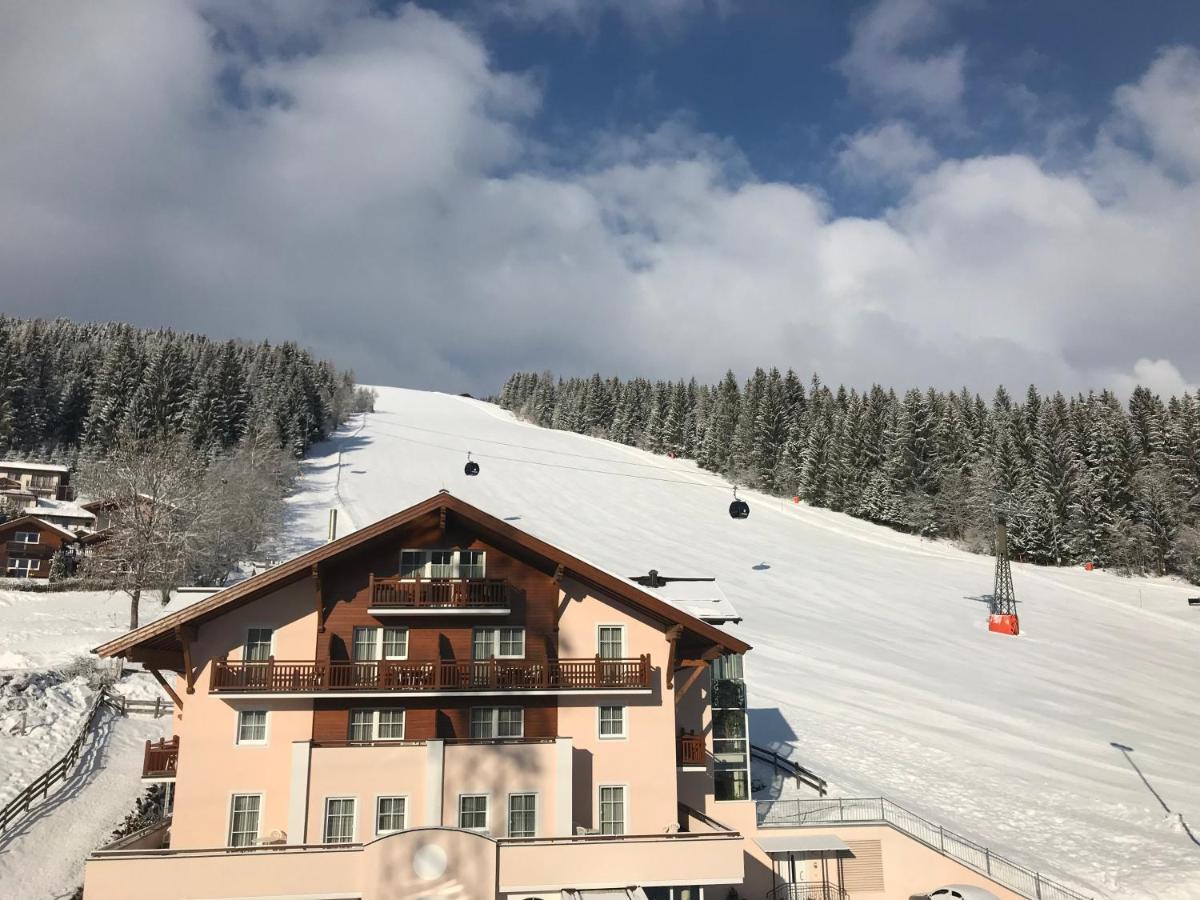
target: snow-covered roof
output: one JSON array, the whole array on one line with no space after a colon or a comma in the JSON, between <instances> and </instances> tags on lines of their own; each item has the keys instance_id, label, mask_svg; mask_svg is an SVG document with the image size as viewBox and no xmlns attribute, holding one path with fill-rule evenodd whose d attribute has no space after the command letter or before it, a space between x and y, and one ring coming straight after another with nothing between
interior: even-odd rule
<instances>
[{"instance_id":1,"label":"snow-covered roof","mask_svg":"<svg viewBox=\"0 0 1200 900\"><path fill-rule=\"evenodd\" d=\"M0 524L0 530L7 530L17 525L24 525L35 524L56 532L67 539L75 540L76 536L71 532L53 523L32 515L22 515L24 516Z\"/></svg>"},{"instance_id":2,"label":"snow-covered roof","mask_svg":"<svg viewBox=\"0 0 1200 900\"><path fill-rule=\"evenodd\" d=\"M36 463L12 460L0 460L0 470L9 470L14 469L32 471L54 472L56 473L65 474L70 471L70 467L61 465Z\"/></svg>"},{"instance_id":3,"label":"snow-covered roof","mask_svg":"<svg viewBox=\"0 0 1200 900\"><path fill-rule=\"evenodd\" d=\"M657 584L643 575L633 579L644 589L685 612L703 620L713 622L741 622L741 616L713 577L682 577L660 576Z\"/></svg>"},{"instance_id":4,"label":"snow-covered roof","mask_svg":"<svg viewBox=\"0 0 1200 900\"><path fill-rule=\"evenodd\" d=\"M79 505L68 501L58 501L47 498L43 498L37 502L26 507L23 512L31 515L40 516L50 516L76 518L91 521L95 519L95 515Z\"/></svg>"}]
</instances>

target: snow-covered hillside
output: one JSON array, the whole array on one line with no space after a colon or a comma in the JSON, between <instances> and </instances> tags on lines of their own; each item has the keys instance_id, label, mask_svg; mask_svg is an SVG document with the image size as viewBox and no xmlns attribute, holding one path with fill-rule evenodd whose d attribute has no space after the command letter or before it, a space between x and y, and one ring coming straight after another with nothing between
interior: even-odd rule
<instances>
[{"instance_id":1,"label":"snow-covered hillside","mask_svg":"<svg viewBox=\"0 0 1200 900\"><path fill-rule=\"evenodd\" d=\"M685 460L668 460L612 443L529 426L490 404L452 396L381 387L377 412L315 450L280 555L311 547L325 539L328 507L340 508L341 534L404 508L442 488L619 574L715 575L745 618L739 632L755 646L749 666L756 743L790 743L796 759L854 795L882 795L1096 896L1163 899L1200 898L1200 850L1178 818L1200 828L1200 610L1187 608L1188 586L1165 580L1123 579L1106 573L1013 566L1023 634L1014 639L987 633L985 595L991 591L992 561L825 511L746 493L753 511L745 522L728 518L729 486ZM1130 756L1172 812L1166 812L1112 741L1134 748ZM462 473L468 449L483 468L476 479Z\"/></svg>"}]
</instances>

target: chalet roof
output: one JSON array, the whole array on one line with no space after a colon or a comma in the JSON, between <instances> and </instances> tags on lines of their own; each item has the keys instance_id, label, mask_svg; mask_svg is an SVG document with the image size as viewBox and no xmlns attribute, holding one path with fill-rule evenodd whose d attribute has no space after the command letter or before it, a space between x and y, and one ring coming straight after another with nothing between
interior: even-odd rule
<instances>
[{"instance_id":1,"label":"chalet roof","mask_svg":"<svg viewBox=\"0 0 1200 900\"><path fill-rule=\"evenodd\" d=\"M637 576L630 578L653 594L698 618L718 624L726 622L740 622L742 618L714 577L681 577L659 576Z\"/></svg>"},{"instance_id":2,"label":"chalet roof","mask_svg":"<svg viewBox=\"0 0 1200 900\"><path fill-rule=\"evenodd\" d=\"M64 474L69 473L70 469L68 466L28 462L13 460L0 460L0 470L19 470L45 472Z\"/></svg>"},{"instance_id":3,"label":"chalet roof","mask_svg":"<svg viewBox=\"0 0 1200 900\"><path fill-rule=\"evenodd\" d=\"M32 515L25 515L18 518L0 524L0 533L13 529L17 526L26 526L33 525L56 533L72 541L76 539L75 534L59 526Z\"/></svg>"},{"instance_id":4,"label":"chalet roof","mask_svg":"<svg viewBox=\"0 0 1200 900\"><path fill-rule=\"evenodd\" d=\"M313 567L322 562L336 558L382 537L423 516L444 510L470 523L480 531L503 542L509 542L563 569L564 574L594 586L663 622L680 625L687 631L730 652L744 652L751 648L745 642L661 599L632 582L604 570L511 525L446 492L442 491L422 502L299 556L96 648L95 653L106 657L124 655L132 648L171 636L182 625L211 618L226 608L245 603L281 586L311 576Z\"/></svg>"}]
</instances>

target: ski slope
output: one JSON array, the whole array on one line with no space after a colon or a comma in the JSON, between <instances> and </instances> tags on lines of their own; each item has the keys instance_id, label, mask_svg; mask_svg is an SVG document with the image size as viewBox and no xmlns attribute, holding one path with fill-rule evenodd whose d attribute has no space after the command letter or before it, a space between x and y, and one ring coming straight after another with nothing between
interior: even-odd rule
<instances>
[{"instance_id":1,"label":"ski slope","mask_svg":"<svg viewBox=\"0 0 1200 900\"><path fill-rule=\"evenodd\" d=\"M685 460L668 460L614 443L530 426L491 404L455 396L380 387L377 411L314 450L293 507L285 548L294 553L324 541L329 507L340 509L340 533L368 524L444 489L618 574L715 575L744 619L737 632L755 646L748 663L755 743L791 744L793 756L851 796L884 796L1096 897L1173 899L1200 898L1200 847L1183 825L1200 829L1200 611L1185 604L1199 589L1168 580L1124 579L1106 573L1013 566L1023 634L1016 639L987 633L985 595L991 591L993 561L833 513L745 492L753 513L743 522L728 518L729 486ZM483 468L476 479L462 474L468 449ZM1126 758L1111 742L1134 748Z\"/></svg>"}]
</instances>

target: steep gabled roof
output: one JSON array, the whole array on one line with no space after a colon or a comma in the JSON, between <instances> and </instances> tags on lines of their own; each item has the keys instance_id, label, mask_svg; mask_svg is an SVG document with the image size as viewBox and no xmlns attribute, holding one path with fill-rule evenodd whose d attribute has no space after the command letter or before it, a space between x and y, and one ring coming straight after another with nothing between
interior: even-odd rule
<instances>
[{"instance_id":1,"label":"steep gabled roof","mask_svg":"<svg viewBox=\"0 0 1200 900\"><path fill-rule=\"evenodd\" d=\"M56 532L60 535L69 540L73 541L77 538L75 534L67 530L33 515L24 515L20 517L0 524L0 532L7 531L15 526L32 524L50 531Z\"/></svg>"},{"instance_id":2,"label":"steep gabled roof","mask_svg":"<svg viewBox=\"0 0 1200 900\"><path fill-rule=\"evenodd\" d=\"M170 637L178 626L203 621L285 585L310 576L315 565L339 557L399 529L423 516L442 511L450 512L500 541L516 545L556 566L561 566L565 574L591 585L665 623L681 625L687 631L730 652L744 652L751 648L745 642L656 597L632 582L606 571L509 524L442 490L426 500L350 534L299 556L98 647L94 651L103 657L124 655L132 648Z\"/></svg>"}]
</instances>

